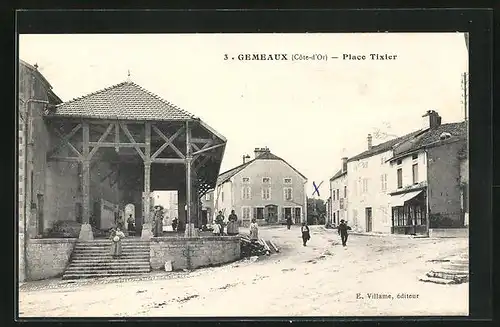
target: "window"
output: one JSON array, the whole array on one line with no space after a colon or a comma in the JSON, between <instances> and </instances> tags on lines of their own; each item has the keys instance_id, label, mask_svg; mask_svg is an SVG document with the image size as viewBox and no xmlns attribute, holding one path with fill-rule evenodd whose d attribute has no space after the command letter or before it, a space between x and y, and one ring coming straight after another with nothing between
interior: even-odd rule
<instances>
[{"instance_id":1,"label":"window","mask_svg":"<svg viewBox=\"0 0 500 327\"><path fill-rule=\"evenodd\" d=\"M387 174L382 174L381 177L381 190L382 192L386 192L387 190Z\"/></svg>"},{"instance_id":2,"label":"window","mask_svg":"<svg viewBox=\"0 0 500 327\"><path fill-rule=\"evenodd\" d=\"M339 207L340 209L344 209L344 198L341 198L340 200Z\"/></svg>"},{"instance_id":3,"label":"window","mask_svg":"<svg viewBox=\"0 0 500 327\"><path fill-rule=\"evenodd\" d=\"M292 184L292 179L290 178L284 178L284 184Z\"/></svg>"},{"instance_id":4,"label":"window","mask_svg":"<svg viewBox=\"0 0 500 327\"><path fill-rule=\"evenodd\" d=\"M402 179L402 168L398 168L400 169L397 169L397 189L402 188L403 184Z\"/></svg>"},{"instance_id":5,"label":"window","mask_svg":"<svg viewBox=\"0 0 500 327\"><path fill-rule=\"evenodd\" d=\"M248 177L243 177L242 179L242 183L249 183L250 182L250 178Z\"/></svg>"},{"instance_id":6,"label":"window","mask_svg":"<svg viewBox=\"0 0 500 327\"><path fill-rule=\"evenodd\" d=\"M336 214L337 213L333 212L333 223L336 224Z\"/></svg>"},{"instance_id":7,"label":"window","mask_svg":"<svg viewBox=\"0 0 500 327\"><path fill-rule=\"evenodd\" d=\"M368 179L366 178L365 177L362 181L362 192L364 193L368 193Z\"/></svg>"},{"instance_id":8,"label":"window","mask_svg":"<svg viewBox=\"0 0 500 327\"><path fill-rule=\"evenodd\" d=\"M333 189L332 196L332 200L335 201L336 200L336 196L334 195L336 195L336 191L334 190Z\"/></svg>"},{"instance_id":9,"label":"window","mask_svg":"<svg viewBox=\"0 0 500 327\"><path fill-rule=\"evenodd\" d=\"M259 219L264 219L264 208L262 207L257 207L259 208L254 208L254 218Z\"/></svg>"},{"instance_id":10,"label":"window","mask_svg":"<svg viewBox=\"0 0 500 327\"><path fill-rule=\"evenodd\" d=\"M412 155L412 160L417 160L418 158L418 153L416 153Z\"/></svg>"},{"instance_id":11,"label":"window","mask_svg":"<svg viewBox=\"0 0 500 327\"><path fill-rule=\"evenodd\" d=\"M340 198L339 193L339 189L336 190L337 193L336 196L338 200Z\"/></svg>"},{"instance_id":12,"label":"window","mask_svg":"<svg viewBox=\"0 0 500 327\"><path fill-rule=\"evenodd\" d=\"M262 183L266 184L270 184L271 183L271 179L269 177L266 177L262 178Z\"/></svg>"},{"instance_id":13,"label":"window","mask_svg":"<svg viewBox=\"0 0 500 327\"><path fill-rule=\"evenodd\" d=\"M247 220L251 219L250 218L250 209L252 208L248 207L242 207L242 219Z\"/></svg>"},{"instance_id":14,"label":"window","mask_svg":"<svg viewBox=\"0 0 500 327\"><path fill-rule=\"evenodd\" d=\"M344 198L347 198L347 186L344 186Z\"/></svg>"},{"instance_id":15,"label":"window","mask_svg":"<svg viewBox=\"0 0 500 327\"><path fill-rule=\"evenodd\" d=\"M401 206L397 207L392 207L392 226L403 226L422 225L426 225L426 216L424 208L421 206Z\"/></svg>"},{"instance_id":16,"label":"window","mask_svg":"<svg viewBox=\"0 0 500 327\"><path fill-rule=\"evenodd\" d=\"M221 201L224 202L224 192L221 192Z\"/></svg>"},{"instance_id":17,"label":"window","mask_svg":"<svg viewBox=\"0 0 500 327\"><path fill-rule=\"evenodd\" d=\"M291 201L293 198L293 189L291 188L284 188L284 199L288 201Z\"/></svg>"},{"instance_id":18,"label":"window","mask_svg":"<svg viewBox=\"0 0 500 327\"><path fill-rule=\"evenodd\" d=\"M385 162L385 157L382 156L381 159L381 164L382 166Z\"/></svg>"},{"instance_id":19,"label":"window","mask_svg":"<svg viewBox=\"0 0 500 327\"><path fill-rule=\"evenodd\" d=\"M418 164L413 164L412 166L412 170L413 184L418 184Z\"/></svg>"},{"instance_id":20,"label":"window","mask_svg":"<svg viewBox=\"0 0 500 327\"><path fill-rule=\"evenodd\" d=\"M251 188L250 186L246 186L242 188L242 199L250 199L251 197Z\"/></svg>"},{"instance_id":21,"label":"window","mask_svg":"<svg viewBox=\"0 0 500 327\"><path fill-rule=\"evenodd\" d=\"M207 193L205 196L205 200L208 201L211 199L211 193Z\"/></svg>"},{"instance_id":22,"label":"window","mask_svg":"<svg viewBox=\"0 0 500 327\"><path fill-rule=\"evenodd\" d=\"M271 192L270 193L270 188L263 188L262 191L262 199L267 200L271 199L270 198Z\"/></svg>"},{"instance_id":23,"label":"window","mask_svg":"<svg viewBox=\"0 0 500 327\"><path fill-rule=\"evenodd\" d=\"M397 160L397 165L401 165L402 164L402 160L400 159Z\"/></svg>"}]
</instances>

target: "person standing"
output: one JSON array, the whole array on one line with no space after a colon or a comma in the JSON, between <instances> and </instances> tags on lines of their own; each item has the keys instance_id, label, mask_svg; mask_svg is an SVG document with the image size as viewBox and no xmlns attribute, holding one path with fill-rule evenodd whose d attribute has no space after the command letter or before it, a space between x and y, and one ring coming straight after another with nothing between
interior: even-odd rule
<instances>
[{"instance_id":1,"label":"person standing","mask_svg":"<svg viewBox=\"0 0 500 327\"><path fill-rule=\"evenodd\" d=\"M172 227L173 231L177 231L178 224L178 220L176 216L175 218L172 219Z\"/></svg>"},{"instance_id":2,"label":"person standing","mask_svg":"<svg viewBox=\"0 0 500 327\"><path fill-rule=\"evenodd\" d=\"M220 234L223 235L224 235L224 216L222 212L223 211L219 211L219 212L215 220L215 223L218 224L219 224L220 230Z\"/></svg>"},{"instance_id":3,"label":"person standing","mask_svg":"<svg viewBox=\"0 0 500 327\"><path fill-rule=\"evenodd\" d=\"M338 227L338 232L341 237L343 247L346 247L346 245L348 237L348 230L351 230L351 227L347 225L345 220L342 219Z\"/></svg>"},{"instance_id":4,"label":"person standing","mask_svg":"<svg viewBox=\"0 0 500 327\"><path fill-rule=\"evenodd\" d=\"M232 210L230 216L229 214L228 221L229 221L227 227L227 234L231 236L237 235L239 232L238 224L237 222L238 220L234 210Z\"/></svg>"},{"instance_id":5,"label":"person standing","mask_svg":"<svg viewBox=\"0 0 500 327\"><path fill-rule=\"evenodd\" d=\"M287 229L290 230L292 224L292 220L290 215L287 215L286 219Z\"/></svg>"},{"instance_id":6,"label":"person standing","mask_svg":"<svg viewBox=\"0 0 500 327\"><path fill-rule=\"evenodd\" d=\"M212 228L213 228L212 232L214 236L220 236L220 225L216 223L214 224L213 224Z\"/></svg>"},{"instance_id":7,"label":"person standing","mask_svg":"<svg viewBox=\"0 0 500 327\"><path fill-rule=\"evenodd\" d=\"M254 242L258 241L258 225L255 218L253 218L249 227L250 233L250 239L253 243Z\"/></svg>"},{"instance_id":8,"label":"person standing","mask_svg":"<svg viewBox=\"0 0 500 327\"><path fill-rule=\"evenodd\" d=\"M121 256L122 252L122 244L121 240L125 237L125 234L121 231L120 227L117 227L111 234L110 236L112 241L111 250L111 255L115 258Z\"/></svg>"},{"instance_id":9,"label":"person standing","mask_svg":"<svg viewBox=\"0 0 500 327\"><path fill-rule=\"evenodd\" d=\"M301 228L303 242L303 246L306 246L307 241L310 240L310 232L309 227L308 227L306 222L303 222Z\"/></svg>"}]
</instances>

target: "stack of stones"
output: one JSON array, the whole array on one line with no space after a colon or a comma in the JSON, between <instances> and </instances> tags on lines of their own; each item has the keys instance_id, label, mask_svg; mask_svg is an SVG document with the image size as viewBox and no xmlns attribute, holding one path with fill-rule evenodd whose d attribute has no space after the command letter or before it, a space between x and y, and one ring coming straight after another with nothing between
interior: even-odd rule
<instances>
[{"instance_id":1,"label":"stack of stones","mask_svg":"<svg viewBox=\"0 0 500 327\"><path fill-rule=\"evenodd\" d=\"M468 254L463 254L451 258L443 263L440 268L431 270L424 276L420 279L421 281L438 283L441 284L459 284L463 283L468 282L469 278L469 265Z\"/></svg>"}]
</instances>

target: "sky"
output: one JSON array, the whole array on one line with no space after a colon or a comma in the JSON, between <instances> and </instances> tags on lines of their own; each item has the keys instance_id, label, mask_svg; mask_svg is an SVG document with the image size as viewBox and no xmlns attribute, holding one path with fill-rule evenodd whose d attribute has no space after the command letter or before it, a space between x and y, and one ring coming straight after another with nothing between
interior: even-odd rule
<instances>
[{"instance_id":1,"label":"sky","mask_svg":"<svg viewBox=\"0 0 500 327\"><path fill-rule=\"evenodd\" d=\"M373 145L385 141L377 136L378 129L389 135L400 136L422 127L422 116L428 109L436 110L442 117L443 123L461 121L464 117L462 74L468 71L468 56L463 33L305 33L301 34L183 34L19 35L19 58L31 64L38 64L39 70L53 86L53 90L64 102L125 81L129 72L132 81L203 120L228 139L221 172L241 164L243 155L248 154L253 157L254 148L267 146L274 154L284 159L308 178L309 197L314 192L312 182L321 183L320 197L326 199L329 179L341 166L341 158L353 156L367 149L367 133L374 134ZM239 61L238 54L285 54L289 60L257 61ZM291 60L293 55L322 54L329 60ZM398 55L394 60L370 60L371 53ZM343 60L344 54L354 56L365 55L367 60Z\"/></svg>"}]
</instances>

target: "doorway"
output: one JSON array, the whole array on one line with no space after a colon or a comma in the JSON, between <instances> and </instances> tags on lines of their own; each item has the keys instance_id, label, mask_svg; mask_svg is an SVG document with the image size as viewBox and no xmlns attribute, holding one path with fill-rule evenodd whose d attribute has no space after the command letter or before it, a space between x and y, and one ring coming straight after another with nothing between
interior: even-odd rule
<instances>
[{"instance_id":1,"label":"doorway","mask_svg":"<svg viewBox=\"0 0 500 327\"><path fill-rule=\"evenodd\" d=\"M286 207L284 209L284 214L285 222L289 217L291 220L292 216L292 208Z\"/></svg>"},{"instance_id":2,"label":"doorway","mask_svg":"<svg viewBox=\"0 0 500 327\"><path fill-rule=\"evenodd\" d=\"M301 208L299 207L297 207L293 210L295 210L295 224L299 224L301 221Z\"/></svg>"},{"instance_id":3,"label":"doorway","mask_svg":"<svg viewBox=\"0 0 500 327\"><path fill-rule=\"evenodd\" d=\"M37 194L37 205L38 203L37 210L37 231L38 235L43 235L44 227L44 218L43 214L44 204L44 198L43 194Z\"/></svg>"},{"instance_id":4,"label":"doorway","mask_svg":"<svg viewBox=\"0 0 500 327\"><path fill-rule=\"evenodd\" d=\"M201 220L202 226L208 224L208 213L206 209L204 210L202 210L201 215Z\"/></svg>"},{"instance_id":5,"label":"doorway","mask_svg":"<svg viewBox=\"0 0 500 327\"><path fill-rule=\"evenodd\" d=\"M372 208L370 207L366 208L365 208L366 226L366 232L371 232L372 230Z\"/></svg>"},{"instance_id":6,"label":"doorway","mask_svg":"<svg viewBox=\"0 0 500 327\"><path fill-rule=\"evenodd\" d=\"M267 207L266 205L267 214L267 218L269 223L272 223L277 222L277 212L278 214L277 206L275 205L268 205Z\"/></svg>"}]
</instances>

